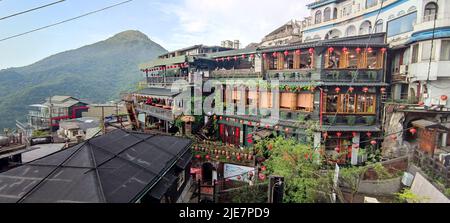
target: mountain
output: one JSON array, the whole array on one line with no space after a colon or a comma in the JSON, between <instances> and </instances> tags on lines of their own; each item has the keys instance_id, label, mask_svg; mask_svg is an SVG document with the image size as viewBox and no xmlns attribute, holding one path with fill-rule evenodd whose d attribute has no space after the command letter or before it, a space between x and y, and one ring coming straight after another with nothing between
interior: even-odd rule
<instances>
[{"instance_id":1,"label":"mountain","mask_svg":"<svg viewBox=\"0 0 450 223\"><path fill-rule=\"evenodd\" d=\"M73 50L64 52L48 57L29 66L0 70L0 129L14 127L16 120L26 121L26 115L29 109L29 105L43 102L49 95L68 95L94 102L104 102L120 98L118 93L136 88L136 83L144 79L138 67L140 63L146 62L158 56L167 52L163 47L149 39L146 35L138 31L125 31L105 40Z\"/></svg>"}]
</instances>

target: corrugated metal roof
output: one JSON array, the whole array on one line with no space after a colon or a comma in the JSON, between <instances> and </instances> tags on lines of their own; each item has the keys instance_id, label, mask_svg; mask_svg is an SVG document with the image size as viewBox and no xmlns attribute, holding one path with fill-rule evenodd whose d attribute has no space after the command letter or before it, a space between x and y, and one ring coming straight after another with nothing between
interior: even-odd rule
<instances>
[{"instance_id":1,"label":"corrugated metal roof","mask_svg":"<svg viewBox=\"0 0 450 223\"><path fill-rule=\"evenodd\" d=\"M232 50L219 52L208 54L207 53L207 57L212 58L224 57L229 56L237 56L245 54L249 54L256 53L258 48L243 48L245 49Z\"/></svg>"},{"instance_id":2,"label":"corrugated metal roof","mask_svg":"<svg viewBox=\"0 0 450 223\"><path fill-rule=\"evenodd\" d=\"M173 93L171 89L165 88L146 88L139 91L135 92L135 94L140 94L148 96L163 96L172 97L177 95L181 92L178 91L174 92Z\"/></svg>"}]
</instances>

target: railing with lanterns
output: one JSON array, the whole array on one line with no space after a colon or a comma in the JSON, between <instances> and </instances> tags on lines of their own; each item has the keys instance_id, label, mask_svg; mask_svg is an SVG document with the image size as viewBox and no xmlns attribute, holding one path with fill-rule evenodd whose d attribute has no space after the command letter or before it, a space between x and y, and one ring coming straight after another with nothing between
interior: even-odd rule
<instances>
[{"instance_id":1,"label":"railing with lanterns","mask_svg":"<svg viewBox=\"0 0 450 223\"><path fill-rule=\"evenodd\" d=\"M321 81L338 82L379 82L383 81L383 69L325 69L321 71Z\"/></svg>"},{"instance_id":2,"label":"railing with lanterns","mask_svg":"<svg viewBox=\"0 0 450 223\"><path fill-rule=\"evenodd\" d=\"M316 70L308 69L287 69L283 70L268 70L267 73L267 79L271 80L290 81L305 81L318 80L319 75L315 75L313 74L317 71Z\"/></svg>"},{"instance_id":3,"label":"railing with lanterns","mask_svg":"<svg viewBox=\"0 0 450 223\"><path fill-rule=\"evenodd\" d=\"M182 76L168 77L160 76L156 76L154 77L147 77L147 84L151 85L155 85L170 84L180 80L182 80L186 81L190 83L192 82L192 78L190 78L187 76Z\"/></svg>"},{"instance_id":4,"label":"railing with lanterns","mask_svg":"<svg viewBox=\"0 0 450 223\"><path fill-rule=\"evenodd\" d=\"M257 78L262 77L261 72L257 72L253 69L234 69L232 70L212 70L210 73L210 78Z\"/></svg>"},{"instance_id":5,"label":"railing with lanterns","mask_svg":"<svg viewBox=\"0 0 450 223\"><path fill-rule=\"evenodd\" d=\"M142 112L157 118L168 121L174 121L176 118L172 110L172 107L168 106L158 105L152 106L154 105L140 104L136 104L136 110L140 112Z\"/></svg>"},{"instance_id":6,"label":"railing with lanterns","mask_svg":"<svg viewBox=\"0 0 450 223\"><path fill-rule=\"evenodd\" d=\"M246 148L242 149L234 145L223 143L219 141L203 141L201 142L196 142L192 147L192 151L194 155L194 159L200 161L213 161L227 163L231 163L239 165L250 166L255 166L255 160L257 157L254 153L253 149Z\"/></svg>"}]
</instances>

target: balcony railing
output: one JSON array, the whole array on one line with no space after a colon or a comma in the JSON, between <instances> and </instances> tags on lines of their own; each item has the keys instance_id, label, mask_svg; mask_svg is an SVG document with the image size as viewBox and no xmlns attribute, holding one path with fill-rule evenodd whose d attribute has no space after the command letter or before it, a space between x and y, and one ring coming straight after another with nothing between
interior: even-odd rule
<instances>
[{"instance_id":1,"label":"balcony railing","mask_svg":"<svg viewBox=\"0 0 450 223\"><path fill-rule=\"evenodd\" d=\"M255 72L255 70L253 69L236 69L234 70L214 70L210 72L210 77L213 78L257 78L262 76L260 72Z\"/></svg>"},{"instance_id":2,"label":"balcony railing","mask_svg":"<svg viewBox=\"0 0 450 223\"><path fill-rule=\"evenodd\" d=\"M425 152L420 150L421 149L416 149L413 154L413 158L412 160L414 164L415 164L427 173L428 173L429 177L435 178L440 178L447 187L449 187L450 185L450 166L446 166L440 161L439 161L437 157L434 158L430 155Z\"/></svg>"},{"instance_id":3,"label":"balcony railing","mask_svg":"<svg viewBox=\"0 0 450 223\"><path fill-rule=\"evenodd\" d=\"M407 80L407 74L403 74L395 73L397 74L393 74L392 77L392 82L406 82Z\"/></svg>"},{"instance_id":4,"label":"balcony railing","mask_svg":"<svg viewBox=\"0 0 450 223\"><path fill-rule=\"evenodd\" d=\"M286 70L271 70L267 71L268 79L270 80L277 79L275 80L286 81L310 81L314 79L313 76L313 72L315 72L315 70L307 69L288 69Z\"/></svg>"},{"instance_id":5,"label":"balcony railing","mask_svg":"<svg viewBox=\"0 0 450 223\"><path fill-rule=\"evenodd\" d=\"M146 113L151 116L158 118L162 120L171 121L171 122L175 120L175 116L171 108L165 108L154 106L143 104L137 104L136 107L139 112L143 112Z\"/></svg>"},{"instance_id":6,"label":"balcony railing","mask_svg":"<svg viewBox=\"0 0 450 223\"><path fill-rule=\"evenodd\" d=\"M170 84L176 82L174 81L182 80L189 81L187 82L192 83L193 80L187 76L181 76L179 77L147 77L147 84L154 85Z\"/></svg>"},{"instance_id":7,"label":"balcony railing","mask_svg":"<svg viewBox=\"0 0 450 223\"><path fill-rule=\"evenodd\" d=\"M381 82L383 78L383 70L369 70L343 69L326 69L321 71L321 79L322 81L339 82Z\"/></svg>"}]
</instances>

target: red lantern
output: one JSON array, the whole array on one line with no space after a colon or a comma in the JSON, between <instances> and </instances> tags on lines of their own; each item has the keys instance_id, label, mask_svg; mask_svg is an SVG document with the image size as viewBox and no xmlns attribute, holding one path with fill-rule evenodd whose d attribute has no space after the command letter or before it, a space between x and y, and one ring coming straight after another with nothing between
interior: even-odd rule
<instances>
[{"instance_id":1,"label":"red lantern","mask_svg":"<svg viewBox=\"0 0 450 223\"><path fill-rule=\"evenodd\" d=\"M363 92L367 93L369 90L369 88L368 87L364 87L363 90Z\"/></svg>"},{"instance_id":2,"label":"red lantern","mask_svg":"<svg viewBox=\"0 0 450 223\"><path fill-rule=\"evenodd\" d=\"M326 132L324 134L323 132L323 137L325 140L328 136L328 133Z\"/></svg>"},{"instance_id":3,"label":"red lantern","mask_svg":"<svg viewBox=\"0 0 450 223\"><path fill-rule=\"evenodd\" d=\"M373 140L369 143L371 143L371 145L376 145L377 143L377 141Z\"/></svg>"},{"instance_id":4,"label":"red lantern","mask_svg":"<svg viewBox=\"0 0 450 223\"><path fill-rule=\"evenodd\" d=\"M201 155L197 155L195 156L197 159L201 159Z\"/></svg>"},{"instance_id":5,"label":"red lantern","mask_svg":"<svg viewBox=\"0 0 450 223\"><path fill-rule=\"evenodd\" d=\"M239 162L241 160L241 156L237 156L236 158Z\"/></svg>"},{"instance_id":6,"label":"red lantern","mask_svg":"<svg viewBox=\"0 0 450 223\"><path fill-rule=\"evenodd\" d=\"M348 48L345 47L341 50L345 53L349 52L348 51Z\"/></svg>"},{"instance_id":7,"label":"red lantern","mask_svg":"<svg viewBox=\"0 0 450 223\"><path fill-rule=\"evenodd\" d=\"M265 127L266 127L267 129L271 126L267 124Z\"/></svg>"},{"instance_id":8,"label":"red lantern","mask_svg":"<svg viewBox=\"0 0 450 223\"><path fill-rule=\"evenodd\" d=\"M409 130L412 135L416 134L417 130L414 128L413 128Z\"/></svg>"},{"instance_id":9,"label":"red lantern","mask_svg":"<svg viewBox=\"0 0 450 223\"><path fill-rule=\"evenodd\" d=\"M224 118L221 116L218 118L221 120Z\"/></svg>"},{"instance_id":10,"label":"red lantern","mask_svg":"<svg viewBox=\"0 0 450 223\"><path fill-rule=\"evenodd\" d=\"M248 125L252 125L252 122L250 121L249 120Z\"/></svg>"},{"instance_id":11,"label":"red lantern","mask_svg":"<svg viewBox=\"0 0 450 223\"><path fill-rule=\"evenodd\" d=\"M246 56L244 53L241 57L242 57L243 60L244 58L245 60Z\"/></svg>"},{"instance_id":12,"label":"red lantern","mask_svg":"<svg viewBox=\"0 0 450 223\"><path fill-rule=\"evenodd\" d=\"M228 118L226 118L227 123L230 119Z\"/></svg>"},{"instance_id":13,"label":"red lantern","mask_svg":"<svg viewBox=\"0 0 450 223\"><path fill-rule=\"evenodd\" d=\"M448 96L446 95L442 95L441 98L441 100L446 101L448 98Z\"/></svg>"},{"instance_id":14,"label":"red lantern","mask_svg":"<svg viewBox=\"0 0 450 223\"><path fill-rule=\"evenodd\" d=\"M335 90L338 94L339 93L341 89L338 87L336 87Z\"/></svg>"},{"instance_id":15,"label":"red lantern","mask_svg":"<svg viewBox=\"0 0 450 223\"><path fill-rule=\"evenodd\" d=\"M289 52L288 51L284 51L284 55L287 57L289 54Z\"/></svg>"},{"instance_id":16,"label":"red lantern","mask_svg":"<svg viewBox=\"0 0 450 223\"><path fill-rule=\"evenodd\" d=\"M372 134L371 132L367 132L366 134L369 138L373 135Z\"/></svg>"},{"instance_id":17,"label":"red lantern","mask_svg":"<svg viewBox=\"0 0 450 223\"><path fill-rule=\"evenodd\" d=\"M335 150L337 153L340 153L340 148L338 147L336 147Z\"/></svg>"},{"instance_id":18,"label":"red lantern","mask_svg":"<svg viewBox=\"0 0 450 223\"><path fill-rule=\"evenodd\" d=\"M289 132L289 128L286 128L285 131L288 132Z\"/></svg>"},{"instance_id":19,"label":"red lantern","mask_svg":"<svg viewBox=\"0 0 450 223\"><path fill-rule=\"evenodd\" d=\"M241 180L241 176L240 175L236 177L238 178L236 179Z\"/></svg>"},{"instance_id":20,"label":"red lantern","mask_svg":"<svg viewBox=\"0 0 450 223\"><path fill-rule=\"evenodd\" d=\"M297 55L301 55L301 51L300 50L296 50L295 53Z\"/></svg>"},{"instance_id":21,"label":"red lantern","mask_svg":"<svg viewBox=\"0 0 450 223\"><path fill-rule=\"evenodd\" d=\"M352 93L354 90L354 88L353 87L349 87L348 90L348 91Z\"/></svg>"},{"instance_id":22,"label":"red lantern","mask_svg":"<svg viewBox=\"0 0 450 223\"><path fill-rule=\"evenodd\" d=\"M422 101L421 101L417 104L420 106L424 106L426 104Z\"/></svg>"},{"instance_id":23,"label":"red lantern","mask_svg":"<svg viewBox=\"0 0 450 223\"><path fill-rule=\"evenodd\" d=\"M250 57L252 59L254 59L255 55L253 54L251 54ZM264 54L263 53L263 55L264 55ZM264 58L265 58L265 57L264 56Z\"/></svg>"},{"instance_id":24,"label":"red lantern","mask_svg":"<svg viewBox=\"0 0 450 223\"><path fill-rule=\"evenodd\" d=\"M238 59L238 57L236 56L234 56L234 60L237 61Z\"/></svg>"},{"instance_id":25,"label":"red lantern","mask_svg":"<svg viewBox=\"0 0 450 223\"><path fill-rule=\"evenodd\" d=\"M228 56L227 59L229 62L231 60L230 56Z\"/></svg>"},{"instance_id":26,"label":"red lantern","mask_svg":"<svg viewBox=\"0 0 450 223\"><path fill-rule=\"evenodd\" d=\"M336 133L337 137L341 137L342 135L342 133L340 132L338 132Z\"/></svg>"},{"instance_id":27,"label":"red lantern","mask_svg":"<svg viewBox=\"0 0 450 223\"><path fill-rule=\"evenodd\" d=\"M384 87L379 90L383 93L386 91L386 87L385 89Z\"/></svg>"},{"instance_id":28,"label":"red lantern","mask_svg":"<svg viewBox=\"0 0 450 223\"><path fill-rule=\"evenodd\" d=\"M277 57L277 53L275 52L274 51L272 55L275 59Z\"/></svg>"},{"instance_id":29,"label":"red lantern","mask_svg":"<svg viewBox=\"0 0 450 223\"><path fill-rule=\"evenodd\" d=\"M259 176L260 181L261 180L265 180L266 176L265 175L260 173Z\"/></svg>"},{"instance_id":30,"label":"red lantern","mask_svg":"<svg viewBox=\"0 0 450 223\"><path fill-rule=\"evenodd\" d=\"M367 49L368 53L372 53L373 51L374 50L370 47Z\"/></svg>"},{"instance_id":31,"label":"red lantern","mask_svg":"<svg viewBox=\"0 0 450 223\"><path fill-rule=\"evenodd\" d=\"M329 47L328 50L329 53L331 53L335 50L334 49L333 47Z\"/></svg>"},{"instance_id":32,"label":"red lantern","mask_svg":"<svg viewBox=\"0 0 450 223\"><path fill-rule=\"evenodd\" d=\"M309 48L308 52L311 54L314 54L314 48Z\"/></svg>"},{"instance_id":33,"label":"red lantern","mask_svg":"<svg viewBox=\"0 0 450 223\"><path fill-rule=\"evenodd\" d=\"M262 54L262 55L265 60L267 58L267 54L265 53Z\"/></svg>"},{"instance_id":34,"label":"red lantern","mask_svg":"<svg viewBox=\"0 0 450 223\"><path fill-rule=\"evenodd\" d=\"M388 50L385 48L381 48L381 52L384 53Z\"/></svg>"},{"instance_id":35,"label":"red lantern","mask_svg":"<svg viewBox=\"0 0 450 223\"><path fill-rule=\"evenodd\" d=\"M266 171L266 167L265 166L261 166L261 171Z\"/></svg>"},{"instance_id":36,"label":"red lantern","mask_svg":"<svg viewBox=\"0 0 450 223\"><path fill-rule=\"evenodd\" d=\"M355 49L356 53L358 53L358 55L361 51L361 47L360 49L359 47Z\"/></svg>"},{"instance_id":37,"label":"red lantern","mask_svg":"<svg viewBox=\"0 0 450 223\"><path fill-rule=\"evenodd\" d=\"M357 132L352 132L353 137L356 137L357 136Z\"/></svg>"},{"instance_id":38,"label":"red lantern","mask_svg":"<svg viewBox=\"0 0 450 223\"><path fill-rule=\"evenodd\" d=\"M206 155L205 157L208 161L209 160L211 159L210 155Z\"/></svg>"}]
</instances>

